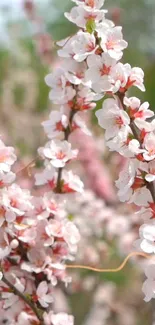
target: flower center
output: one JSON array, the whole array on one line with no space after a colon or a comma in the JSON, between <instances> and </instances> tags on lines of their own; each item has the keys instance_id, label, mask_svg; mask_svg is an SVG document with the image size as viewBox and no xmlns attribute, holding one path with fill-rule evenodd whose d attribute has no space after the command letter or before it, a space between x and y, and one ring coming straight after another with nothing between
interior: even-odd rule
<instances>
[{"instance_id":1,"label":"flower center","mask_svg":"<svg viewBox=\"0 0 155 325\"><path fill-rule=\"evenodd\" d=\"M65 154L64 152L60 151L56 154L56 158L60 160L64 159L66 155Z\"/></svg>"},{"instance_id":2,"label":"flower center","mask_svg":"<svg viewBox=\"0 0 155 325\"><path fill-rule=\"evenodd\" d=\"M153 148L149 150L149 154L150 156L155 155L155 148Z\"/></svg>"},{"instance_id":3,"label":"flower center","mask_svg":"<svg viewBox=\"0 0 155 325\"><path fill-rule=\"evenodd\" d=\"M91 42L87 44L86 47L87 52L90 52L94 50L95 48L94 44L95 43Z\"/></svg>"},{"instance_id":4,"label":"flower center","mask_svg":"<svg viewBox=\"0 0 155 325\"><path fill-rule=\"evenodd\" d=\"M104 66L100 69L101 76L105 75L109 75L110 71L110 67L105 66L107 65L102 65Z\"/></svg>"},{"instance_id":5,"label":"flower center","mask_svg":"<svg viewBox=\"0 0 155 325\"><path fill-rule=\"evenodd\" d=\"M86 3L86 4L92 8L94 8L95 4L95 1L93 0L87 0Z\"/></svg>"},{"instance_id":6,"label":"flower center","mask_svg":"<svg viewBox=\"0 0 155 325\"><path fill-rule=\"evenodd\" d=\"M1 154L0 157L0 163L2 163L6 161L7 156L5 154Z\"/></svg>"},{"instance_id":7,"label":"flower center","mask_svg":"<svg viewBox=\"0 0 155 325\"><path fill-rule=\"evenodd\" d=\"M116 125L121 126L123 125L123 121L121 117L119 116L118 115L115 119L115 121Z\"/></svg>"},{"instance_id":8,"label":"flower center","mask_svg":"<svg viewBox=\"0 0 155 325\"><path fill-rule=\"evenodd\" d=\"M106 44L107 49L110 50L114 49L114 48L116 44L116 42L112 40L108 40Z\"/></svg>"},{"instance_id":9,"label":"flower center","mask_svg":"<svg viewBox=\"0 0 155 325\"><path fill-rule=\"evenodd\" d=\"M63 131L63 127L61 121L60 121L56 123L56 130L59 131Z\"/></svg>"}]
</instances>

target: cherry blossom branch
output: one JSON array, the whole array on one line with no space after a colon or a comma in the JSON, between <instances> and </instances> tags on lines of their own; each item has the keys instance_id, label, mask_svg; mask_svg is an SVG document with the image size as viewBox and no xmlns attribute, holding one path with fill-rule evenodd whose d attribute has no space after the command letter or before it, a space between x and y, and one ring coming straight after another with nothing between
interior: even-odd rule
<instances>
[{"instance_id":1,"label":"cherry blossom branch","mask_svg":"<svg viewBox=\"0 0 155 325\"><path fill-rule=\"evenodd\" d=\"M130 125L130 127L136 140L138 140L140 144L141 149L142 148L140 139L138 131L136 126L134 122L134 121L131 120ZM150 192L154 203L155 203L155 193L154 182L147 182L147 180L145 180L146 187L147 187ZM124 93L118 92L117 95L119 99L124 110L125 111L127 111L126 107L124 103L124 99L125 95Z\"/></svg>"},{"instance_id":2,"label":"cherry blossom branch","mask_svg":"<svg viewBox=\"0 0 155 325\"><path fill-rule=\"evenodd\" d=\"M2 276L2 281L10 288L13 293L19 297L29 306L36 316L40 322L40 325L44 325L43 316L42 318L43 310L37 308L35 304L28 298L17 289L5 276L3 270L1 266L0 267L0 271L1 271L3 275Z\"/></svg>"}]
</instances>

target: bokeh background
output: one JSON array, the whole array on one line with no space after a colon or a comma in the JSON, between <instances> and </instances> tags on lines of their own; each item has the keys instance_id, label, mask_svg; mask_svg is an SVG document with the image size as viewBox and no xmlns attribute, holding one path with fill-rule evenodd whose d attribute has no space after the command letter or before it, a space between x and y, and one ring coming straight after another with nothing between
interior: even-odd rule
<instances>
[{"instance_id":1,"label":"bokeh background","mask_svg":"<svg viewBox=\"0 0 155 325\"><path fill-rule=\"evenodd\" d=\"M48 99L49 88L44 83L44 76L60 64L56 54L56 41L76 33L76 27L67 21L62 14L70 9L73 3L69 0L0 0L0 133L5 142L17 148L20 163L30 162L37 154L37 148L45 143L46 139L40 123L48 117L50 110L54 108ZM86 138L85 147L83 147L83 138L77 142L73 139L80 150L80 163L73 168L85 179L86 189L83 200L77 197L76 208L72 201L68 209L69 217L74 218L79 226L83 225L81 220L85 218L85 229L81 246L85 245L83 257L79 254L78 259L88 264L110 266L119 265L124 255L132 250L132 239L138 236L139 220L132 218L136 207L127 208L117 202L115 195L114 182L118 175L119 169L125 163L117 155L108 153L104 146L104 135L97 125L94 112L90 112L89 125L93 133L93 140ZM143 277L139 266L145 262L136 260L128 265L124 270L117 274L104 274L99 276L88 272L80 272L76 271L73 275L73 286L67 289L61 287L57 289L56 310L68 310L75 315L75 323L79 325L138 325L153 324L155 306L144 303L141 289ZM109 11L108 17L118 25L123 25L124 37L129 43L129 47L125 52L123 60L134 66L139 66L144 69L146 90L144 94L134 90L133 95L141 96L142 100L149 101L152 111L155 107L155 0L107 0L105 6ZM101 101L96 108L101 108ZM100 226L100 233L96 230ZM113 176L108 179L109 175Z\"/></svg>"}]
</instances>

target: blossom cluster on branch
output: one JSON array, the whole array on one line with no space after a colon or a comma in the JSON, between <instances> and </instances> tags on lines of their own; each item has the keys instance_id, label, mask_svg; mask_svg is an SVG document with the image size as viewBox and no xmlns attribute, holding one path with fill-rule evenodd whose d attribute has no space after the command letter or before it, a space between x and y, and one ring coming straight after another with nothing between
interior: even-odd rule
<instances>
[{"instance_id":1,"label":"blossom cluster on branch","mask_svg":"<svg viewBox=\"0 0 155 325\"><path fill-rule=\"evenodd\" d=\"M70 101L75 103L74 110L91 109L95 107L95 101L107 95L109 97L104 100L102 109L97 111L96 114L100 126L105 129L105 137L108 148L112 151L116 151L128 160L116 183L120 200L123 202L133 203L140 207L139 217L146 222L140 229L140 239L136 244L137 247L146 253L154 253L154 238L155 234L154 229L155 191L154 185L155 177L155 121L153 111L149 109L148 102L143 103L136 97L128 97L127 92L133 87L137 87L140 91L145 91L144 80L144 73L142 69L138 67L132 68L129 63L125 64L120 62L123 55L123 50L127 47L127 43L123 38L121 26L115 26L113 22L105 18L106 11L101 9L105 1L89 0L81 1L73 0L77 6L73 7L70 12L64 15L81 29L77 33L77 34L57 44L62 47L58 52L59 56L63 58L62 66L63 70L59 71L54 75L55 79L59 74L59 80L56 87L52 80L46 80L52 89L50 93L50 97L55 103L60 104L66 109L70 107ZM145 300L147 301L154 297L154 281L155 277L152 273L144 283L143 290L146 296ZM80 107L78 105L79 101L76 97L75 92L75 84L77 93L82 95ZM89 99L92 103L84 107L82 103ZM150 261L151 269L154 268L154 262ZM151 273L146 271L147 276Z\"/></svg>"},{"instance_id":2,"label":"blossom cluster on branch","mask_svg":"<svg viewBox=\"0 0 155 325\"><path fill-rule=\"evenodd\" d=\"M126 158L127 162L116 183L119 197L122 202L133 203L140 207L139 216L146 223L140 227L140 240L136 241L136 246L146 253L151 254L155 252L155 225L154 221L155 211L155 192L154 188L155 174L155 124L154 113L150 110L148 102L142 103L135 97L127 97L127 91L134 86L145 92L143 70L137 67L132 68L129 64L119 62L123 55L123 51L127 46L127 42L123 38L121 26L115 26L113 22L105 18L106 10L101 9L105 0L72 0L77 6L73 7L70 13L65 14L66 18L77 25L80 29L76 34L58 43L60 47L58 54L61 58L61 66L45 77L46 84L51 88L49 98L59 108L52 111L48 120L42 123L48 140L44 147L38 149L38 153L44 164L43 171L35 174L35 186L43 186L47 189L41 197L32 195L29 190L22 189L17 183L16 175L10 170L17 159L13 147L7 147L0 141L0 281L1 307L9 318L9 325L35 324L39 325L73 325L73 317L64 313L55 314L52 310L53 298L53 287L60 281L67 283L71 281L66 272L65 267L66 260L73 261L80 238L79 230L73 221L69 220L66 206L70 194L83 192L83 184L79 177L66 167L73 161L78 158L78 150L71 145L69 136L78 129L86 134L91 135L84 121L85 114L96 107L96 102L105 96L109 97L104 100L102 109L98 110L96 114L100 126L105 129L105 138L108 148L112 151L116 151ZM155 263L153 258L146 270L147 279L143 286L146 302L155 297L154 280Z\"/></svg>"}]
</instances>

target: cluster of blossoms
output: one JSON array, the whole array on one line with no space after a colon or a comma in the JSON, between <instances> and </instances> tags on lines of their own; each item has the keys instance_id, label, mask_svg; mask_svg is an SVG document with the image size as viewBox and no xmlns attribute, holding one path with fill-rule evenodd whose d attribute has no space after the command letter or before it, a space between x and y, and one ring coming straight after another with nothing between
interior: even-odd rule
<instances>
[{"instance_id":1,"label":"cluster of blossoms","mask_svg":"<svg viewBox=\"0 0 155 325\"><path fill-rule=\"evenodd\" d=\"M120 200L123 202L133 203L141 208L139 214L147 223L140 228L140 239L136 245L144 252L149 254L154 253L154 243L155 233L154 229L155 193L154 185L155 175L155 121L153 111L149 109L149 105L147 102L143 103L136 97L128 97L127 92L133 87L137 87L140 91L145 91L144 82L144 73L142 69L137 67L132 68L129 64L124 64L119 61L123 55L123 51L127 46L127 42L123 40L122 29L120 26L116 26L109 20L105 18L105 10L101 9L105 0L85 0L83 1L73 0L77 6L73 7L70 12L65 14L68 19L77 25L81 29L75 35L58 43L62 48L58 51L58 55L63 58L62 65L53 76L47 77L46 82L51 87L50 98L57 104L63 105L63 112L72 109L74 112L92 109L96 107L95 101L107 95L109 98L104 100L102 109L97 111L96 115L100 126L105 129L105 136L106 144L111 151L116 151L128 160L116 183ZM147 300L154 296L154 289L150 282L154 281L151 276L145 283L143 288Z\"/></svg>"},{"instance_id":2,"label":"cluster of blossoms","mask_svg":"<svg viewBox=\"0 0 155 325\"><path fill-rule=\"evenodd\" d=\"M18 184L14 182L16 175L11 171L11 167L16 160L16 156L12 147L6 147L2 141L0 141L0 280L1 308L3 320L10 325L27 323L25 324L56 324L62 320L70 324L73 324L73 318L65 314L58 314L56 315L52 312L53 294L54 287L58 281L62 281L66 283L70 282L70 278L66 275L64 263L67 259L72 260L77 249L77 244L80 238L79 232L73 222L68 219L65 213L65 205L64 198L58 193L46 192L42 197L36 197L32 196L29 190L22 189ZM71 173L70 182L72 183L74 178ZM72 186L75 192L76 181ZM50 306L50 313L46 312ZM83 187L80 182L80 190ZM69 191L66 186L65 192Z\"/></svg>"},{"instance_id":3,"label":"cluster of blossoms","mask_svg":"<svg viewBox=\"0 0 155 325\"><path fill-rule=\"evenodd\" d=\"M21 325L25 322L27 325L36 324L48 324L66 323L72 325L73 321L73 317L63 313L55 314L52 307L54 299L53 298L54 288L58 281L69 283L71 279L67 275L65 269L65 264L66 260L73 260L75 255L80 237L79 231L74 223L68 219L68 216L65 211L66 199L62 194L74 193L83 191L83 184L78 176L74 175L71 170L62 170L69 162L77 157L78 151L71 148L71 144L67 141L70 134L78 127L88 132L87 128L80 118L74 120L71 112L69 117L54 110L50 116L50 120L42 123L49 138L48 144L38 150L41 157L44 161L45 168L42 172L35 175L35 186L46 185L47 191L41 196L32 196L29 190L22 189L18 184L14 183L16 176L10 169L16 160L16 156L12 147L6 147L1 140L0 145L0 213L0 276L1 308L3 321L7 321L9 325Z\"/></svg>"},{"instance_id":4,"label":"cluster of blossoms","mask_svg":"<svg viewBox=\"0 0 155 325\"><path fill-rule=\"evenodd\" d=\"M84 122L85 113L96 107L96 101L103 98L105 94L112 97L105 100L102 109L96 113L100 126L104 128L106 143L110 150L115 150L127 159L127 163L116 184L119 190L119 197L122 202L133 203L142 208L139 213L146 222L140 229L140 239L136 244L143 252L151 254L155 252L155 225L154 221L155 211L155 193L154 189L155 171L155 123L154 114L149 108L148 102L141 104L140 100L135 97L128 98L126 92L133 86L137 87L142 91L146 90L143 84L144 74L140 68L133 68L128 64L119 63L127 44L123 39L121 27L117 27L109 20L105 18L106 11L101 9L105 0L72 0L77 6L73 7L70 13L64 14L68 19L76 24L80 29L77 34L58 43L61 48L57 53L62 59L61 66L45 78L47 85L51 88L49 98L60 108L51 112L49 120L42 123L49 140L38 152L44 163L44 168L42 172L35 175L35 186L45 186L48 190L40 197L35 197L27 190L14 183L16 175L10 170L16 159L14 149L6 146L0 141L0 269L0 276L1 306L4 311L4 317L9 318L9 325L35 324L42 325L73 325L73 317L63 313L56 314L52 311L53 295L53 288L60 280L66 283L71 282L65 271L65 261L74 259L80 237L78 229L66 214L65 205L66 196L72 193L83 193L83 184L78 176L73 174L70 170L64 168L78 156L78 149L73 149L69 139L70 134L78 129L89 135L90 133ZM146 270L147 279L143 287L147 302L155 295L154 284L154 262L150 260L150 264ZM111 232L115 232L112 222L111 224ZM120 226L124 226L120 220Z\"/></svg>"}]
</instances>

